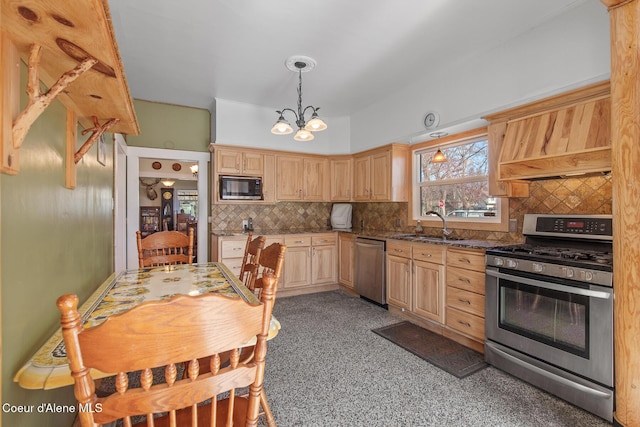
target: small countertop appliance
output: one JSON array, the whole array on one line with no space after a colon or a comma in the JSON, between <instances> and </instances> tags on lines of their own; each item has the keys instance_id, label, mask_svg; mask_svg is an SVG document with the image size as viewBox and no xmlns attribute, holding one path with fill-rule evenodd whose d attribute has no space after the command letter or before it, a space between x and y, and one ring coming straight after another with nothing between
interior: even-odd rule
<instances>
[{"instance_id":1,"label":"small countertop appliance","mask_svg":"<svg viewBox=\"0 0 640 427\"><path fill-rule=\"evenodd\" d=\"M334 230L351 230L352 226L352 205L347 203L337 203L332 205L331 220L331 225Z\"/></svg>"}]
</instances>

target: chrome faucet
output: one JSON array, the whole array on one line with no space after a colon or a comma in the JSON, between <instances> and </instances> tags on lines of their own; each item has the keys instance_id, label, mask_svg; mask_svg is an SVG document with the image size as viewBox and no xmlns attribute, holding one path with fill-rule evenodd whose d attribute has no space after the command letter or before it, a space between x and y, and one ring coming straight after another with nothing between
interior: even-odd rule
<instances>
[{"instance_id":1,"label":"chrome faucet","mask_svg":"<svg viewBox=\"0 0 640 427\"><path fill-rule=\"evenodd\" d=\"M425 211L425 215L435 215L439 217L442 221L443 225L442 233L443 231L443 239L444 239L451 234L451 232L447 230L445 217L443 215L436 211L431 210L426 212Z\"/></svg>"}]
</instances>

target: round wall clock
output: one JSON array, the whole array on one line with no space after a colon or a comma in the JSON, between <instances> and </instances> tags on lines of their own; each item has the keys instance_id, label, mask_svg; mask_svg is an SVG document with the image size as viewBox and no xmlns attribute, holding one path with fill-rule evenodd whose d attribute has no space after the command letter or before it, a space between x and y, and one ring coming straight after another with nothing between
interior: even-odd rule
<instances>
[{"instance_id":1,"label":"round wall clock","mask_svg":"<svg viewBox=\"0 0 640 427\"><path fill-rule=\"evenodd\" d=\"M424 124L427 129L431 129L436 128L439 122L439 117L438 113L434 112L428 112L425 116L424 120Z\"/></svg>"},{"instance_id":2,"label":"round wall clock","mask_svg":"<svg viewBox=\"0 0 640 427\"><path fill-rule=\"evenodd\" d=\"M165 200L170 200L173 196L174 195L170 192L168 191L164 191L162 195Z\"/></svg>"}]
</instances>

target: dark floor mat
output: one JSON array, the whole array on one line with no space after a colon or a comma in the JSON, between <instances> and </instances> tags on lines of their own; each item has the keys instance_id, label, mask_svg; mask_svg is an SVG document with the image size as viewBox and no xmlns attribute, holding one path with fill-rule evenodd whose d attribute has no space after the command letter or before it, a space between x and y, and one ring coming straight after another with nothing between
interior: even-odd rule
<instances>
[{"instance_id":1,"label":"dark floor mat","mask_svg":"<svg viewBox=\"0 0 640 427\"><path fill-rule=\"evenodd\" d=\"M443 336L429 331L409 322L405 321L399 323L371 330L375 333L453 375L459 378L463 378L488 366L483 355Z\"/></svg>"}]
</instances>

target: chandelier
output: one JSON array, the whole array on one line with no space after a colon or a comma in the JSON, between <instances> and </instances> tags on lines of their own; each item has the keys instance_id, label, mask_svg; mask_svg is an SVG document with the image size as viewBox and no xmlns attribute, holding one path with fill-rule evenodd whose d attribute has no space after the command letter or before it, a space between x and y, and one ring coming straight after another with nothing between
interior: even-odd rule
<instances>
[{"instance_id":1,"label":"chandelier","mask_svg":"<svg viewBox=\"0 0 640 427\"><path fill-rule=\"evenodd\" d=\"M298 130L293 138L298 141L309 141L314 139L313 132L325 130L328 126L318 116L317 111L320 109L310 105L302 109L302 71L307 72L315 68L316 62L312 58L303 56L295 56L289 58L285 63L286 67L291 71L298 72L299 79L297 93L298 91L297 111L290 108L285 108L276 112L280 115L277 121L272 127L271 132L278 135L284 135L292 133L293 129L289 122L284 117L284 112L289 111L295 115L295 120ZM310 110L311 116L308 122L305 119L305 114Z\"/></svg>"}]
</instances>

